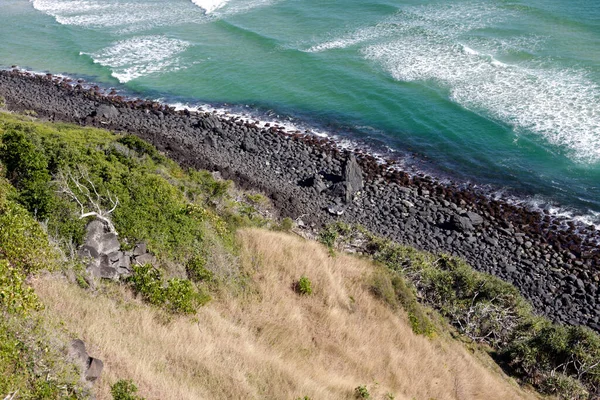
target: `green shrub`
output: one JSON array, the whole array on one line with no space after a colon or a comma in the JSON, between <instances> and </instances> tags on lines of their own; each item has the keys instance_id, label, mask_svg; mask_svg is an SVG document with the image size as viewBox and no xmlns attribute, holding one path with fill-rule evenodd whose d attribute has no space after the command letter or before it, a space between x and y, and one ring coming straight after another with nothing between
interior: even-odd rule
<instances>
[{"instance_id":1,"label":"green shrub","mask_svg":"<svg viewBox=\"0 0 600 400\"><path fill-rule=\"evenodd\" d=\"M48 169L48 164L44 155L25 135L22 130L9 129L1 137L2 143L0 147L0 159L6 167L6 176L19 191L18 199L28 210L41 219L47 217L51 210L53 195L50 185L51 178Z\"/></svg>"},{"instance_id":2,"label":"green shrub","mask_svg":"<svg viewBox=\"0 0 600 400\"><path fill-rule=\"evenodd\" d=\"M426 314L424 307L419 304L415 294L402 278L395 271L377 270L373 276L371 286L371 292L380 298L394 309L400 306L407 312L411 327L414 333L429 336L433 335L435 331L434 325Z\"/></svg>"},{"instance_id":3,"label":"green shrub","mask_svg":"<svg viewBox=\"0 0 600 400\"><path fill-rule=\"evenodd\" d=\"M276 226L275 226L274 230L286 232L289 232L293 227L293 221L291 218L287 217L283 219L282 219L280 223Z\"/></svg>"},{"instance_id":4,"label":"green shrub","mask_svg":"<svg viewBox=\"0 0 600 400\"><path fill-rule=\"evenodd\" d=\"M189 279L195 282L207 282L212 281L214 275L211 271L206 268L206 259L199 255L197 255L189 259L186 265L186 269L187 275Z\"/></svg>"},{"instance_id":5,"label":"green shrub","mask_svg":"<svg viewBox=\"0 0 600 400\"><path fill-rule=\"evenodd\" d=\"M313 293L312 284L310 280L305 276L303 276L295 283L294 287L296 292L301 295L310 295Z\"/></svg>"},{"instance_id":6,"label":"green shrub","mask_svg":"<svg viewBox=\"0 0 600 400\"><path fill-rule=\"evenodd\" d=\"M111 386L111 393L113 400L144 400L144 398L137 395L136 394L138 390L137 386L133 382L132 380L119 380Z\"/></svg>"},{"instance_id":7,"label":"green shrub","mask_svg":"<svg viewBox=\"0 0 600 400\"><path fill-rule=\"evenodd\" d=\"M193 314L199 306L204 304L210 300L210 297L197 291L190 280L174 278L169 280L164 290L167 309L173 313L188 314Z\"/></svg>"},{"instance_id":8,"label":"green shrub","mask_svg":"<svg viewBox=\"0 0 600 400\"><path fill-rule=\"evenodd\" d=\"M358 399L368 399L370 398L370 394L365 384L360 386L356 387L354 391L355 393L355 397Z\"/></svg>"},{"instance_id":9,"label":"green shrub","mask_svg":"<svg viewBox=\"0 0 600 400\"><path fill-rule=\"evenodd\" d=\"M147 155L154 160L160 162L164 159L160 156L156 148L150 144L146 142L134 135L126 135L121 137L116 141L134 151L141 156Z\"/></svg>"},{"instance_id":10,"label":"green shrub","mask_svg":"<svg viewBox=\"0 0 600 400\"><path fill-rule=\"evenodd\" d=\"M26 286L24 282L25 276L18 270L10 265L7 260L0 259L0 311L5 311L11 313L25 314L30 310L36 309L39 305L37 297L32 288Z\"/></svg>"},{"instance_id":11,"label":"green shrub","mask_svg":"<svg viewBox=\"0 0 600 400\"><path fill-rule=\"evenodd\" d=\"M166 298L163 283L162 273L151 265L147 264L145 265L138 265L133 267L133 273L128 279L135 293L141 295L142 298L149 303L155 305L164 305Z\"/></svg>"}]
</instances>

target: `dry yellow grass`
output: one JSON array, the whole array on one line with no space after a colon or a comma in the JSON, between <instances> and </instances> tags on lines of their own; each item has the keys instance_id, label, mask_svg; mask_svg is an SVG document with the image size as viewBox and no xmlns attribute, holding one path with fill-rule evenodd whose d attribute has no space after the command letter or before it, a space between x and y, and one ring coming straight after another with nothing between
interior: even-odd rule
<instances>
[{"instance_id":1,"label":"dry yellow grass","mask_svg":"<svg viewBox=\"0 0 600 400\"><path fill-rule=\"evenodd\" d=\"M256 291L246 296L222 296L198 311L198 323L182 317L168 323L162 322L157 311L134 301L116 301L103 295L94 296L57 278L47 277L35 281L35 289L47 307L48 317L61 319L69 330L89 344L91 354L104 360L106 369L98 386L98 399L110 398L109 386L118 379L133 379L140 388L140 394L150 399L295 399L306 395L313 399L354 399L354 387L366 385L373 399L385 399L389 392L397 399L507 399L534 398L499 373L491 370L465 350L462 344L443 338L430 339L413 334L404 315L393 311L371 295L365 285L366 279L375 267L370 263L343 254L332 259L320 245L284 234L249 229L238 234L243 246L242 262L252 275ZM314 292L313 296L298 296L292 289L293 282L304 274L311 279Z\"/></svg>"}]
</instances>

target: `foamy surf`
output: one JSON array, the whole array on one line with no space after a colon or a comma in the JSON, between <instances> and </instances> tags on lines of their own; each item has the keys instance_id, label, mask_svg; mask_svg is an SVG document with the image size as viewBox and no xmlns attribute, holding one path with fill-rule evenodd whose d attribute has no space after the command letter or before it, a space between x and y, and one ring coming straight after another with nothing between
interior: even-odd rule
<instances>
[{"instance_id":1,"label":"foamy surf","mask_svg":"<svg viewBox=\"0 0 600 400\"><path fill-rule=\"evenodd\" d=\"M214 12L216 10L221 8L227 4L229 0L192 0L192 2L202 9L203 9L206 14L210 14Z\"/></svg>"},{"instance_id":2,"label":"foamy surf","mask_svg":"<svg viewBox=\"0 0 600 400\"><path fill-rule=\"evenodd\" d=\"M163 36L144 36L118 41L111 46L93 54L88 54L94 62L112 69L111 75L124 83L143 76L161 72L172 72L186 67L177 56L189 47L190 43L181 40L168 38Z\"/></svg>"},{"instance_id":3,"label":"foamy surf","mask_svg":"<svg viewBox=\"0 0 600 400\"><path fill-rule=\"evenodd\" d=\"M569 157L579 163L595 164L600 162L600 87L586 76L586 71L573 68L548 67L540 62L512 63L500 60L496 53L522 52L525 45L539 46L540 38L516 37L500 41L473 33L517 17L515 13L493 5L468 2L459 4L409 7L371 27L363 27L334 39L313 45L306 51L315 52L361 45L359 50L365 58L378 64L396 80L404 82L420 81L434 84L448 91L449 99L469 110L512 127L516 134L536 134L548 143L561 149Z\"/></svg>"}]
</instances>

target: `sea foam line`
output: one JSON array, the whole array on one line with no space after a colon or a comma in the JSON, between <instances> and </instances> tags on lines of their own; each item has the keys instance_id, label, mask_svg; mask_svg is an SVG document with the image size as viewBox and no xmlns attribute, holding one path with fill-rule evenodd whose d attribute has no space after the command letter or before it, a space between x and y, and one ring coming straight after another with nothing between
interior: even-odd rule
<instances>
[{"instance_id":1,"label":"sea foam line","mask_svg":"<svg viewBox=\"0 0 600 400\"><path fill-rule=\"evenodd\" d=\"M152 36L140 36L119 41L108 47L96 53L88 54L95 63L108 67L112 70L112 75L122 83L147 75L160 72L172 72L186 67L177 56L188 48L191 44L183 40L173 39L158 35Z\"/></svg>"}]
</instances>

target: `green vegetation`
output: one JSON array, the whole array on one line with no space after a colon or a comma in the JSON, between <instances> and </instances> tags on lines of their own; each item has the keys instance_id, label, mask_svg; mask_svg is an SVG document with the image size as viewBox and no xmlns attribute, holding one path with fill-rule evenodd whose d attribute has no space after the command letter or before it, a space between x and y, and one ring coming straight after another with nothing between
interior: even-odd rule
<instances>
[{"instance_id":1,"label":"green vegetation","mask_svg":"<svg viewBox=\"0 0 600 400\"><path fill-rule=\"evenodd\" d=\"M80 382L77 369L65 360L63 346L51 339L39 315L40 303L26 279L42 270L69 269L72 279L83 288L90 286L73 251L84 241L85 227L91 217L81 217L91 211L110 217L124 249L131 249L135 243L144 241L157 260L156 265L135 266L126 284L143 300L170 313L189 315L211 299L209 292L223 282L244 282L244 275L237 269L235 231L242 226L265 226L269 222L260 214L268 199L256 194L232 195L232 182L218 180L206 171L186 171L164 157L152 146L136 137L64 124L41 124L19 116L0 113L0 398L18 390L22 399L86 397L87 393ZM372 292L393 308L406 310L413 332L432 337L436 330L429 311L420 302L431 306L464 336L489 347L492 354L507 369L545 393L567 398L587 398L600 392L600 337L587 328L559 326L534 315L531 308L514 287L492 276L473 271L464 261L453 257L422 252L376 237L361 228L338 223L325 228L318 237L332 253L350 243L364 243L362 250L370 255L383 266L373 274L369 283ZM139 399L136 386L130 381L119 381L111 387L114 399ZM293 286L300 295L313 294L312 282L304 275ZM370 398L366 385L355 388L356 398ZM292 228L293 220L283 219L275 229L287 231Z\"/></svg>"},{"instance_id":2,"label":"green vegetation","mask_svg":"<svg viewBox=\"0 0 600 400\"><path fill-rule=\"evenodd\" d=\"M40 307L36 294L25 283L28 275L44 269L54 269L58 263L58 253L52 249L41 226L17 200L21 198L5 178L0 178L0 398L18 391L18 399L66 399L83 397L85 393L79 382L79 375L74 366L67 363L62 355L62 349L54 345L40 320L34 314Z\"/></svg>"},{"instance_id":3,"label":"green vegetation","mask_svg":"<svg viewBox=\"0 0 600 400\"><path fill-rule=\"evenodd\" d=\"M114 400L144 400L144 398L137 395L136 394L138 390L137 386L130 380L120 380L111 386L111 394Z\"/></svg>"},{"instance_id":4,"label":"green vegetation","mask_svg":"<svg viewBox=\"0 0 600 400\"><path fill-rule=\"evenodd\" d=\"M436 255L400 245L373 235L360 227L337 223L327 227L319 237L332 249L342 248L349 243L363 241L365 251L386 268L373 276L371 285L373 293L393 307L400 305L407 311L413 330L417 333L431 334L433 327L416 298L434 308L460 333L471 340L490 346L496 359L524 381L533 385L542 392L565 398L587 398L600 392L600 336L588 328L557 325L544 318L535 315L531 307L515 287L491 275L475 271L462 260L448 255Z\"/></svg>"},{"instance_id":5,"label":"green vegetation","mask_svg":"<svg viewBox=\"0 0 600 400\"><path fill-rule=\"evenodd\" d=\"M368 399L370 398L370 394L366 386L362 385L355 388L354 393L355 391L355 397L358 399Z\"/></svg>"},{"instance_id":6,"label":"green vegetation","mask_svg":"<svg viewBox=\"0 0 600 400\"><path fill-rule=\"evenodd\" d=\"M298 294L303 295L310 296L313 292L312 285L311 281L305 276L303 276L294 284L295 290Z\"/></svg>"}]
</instances>

